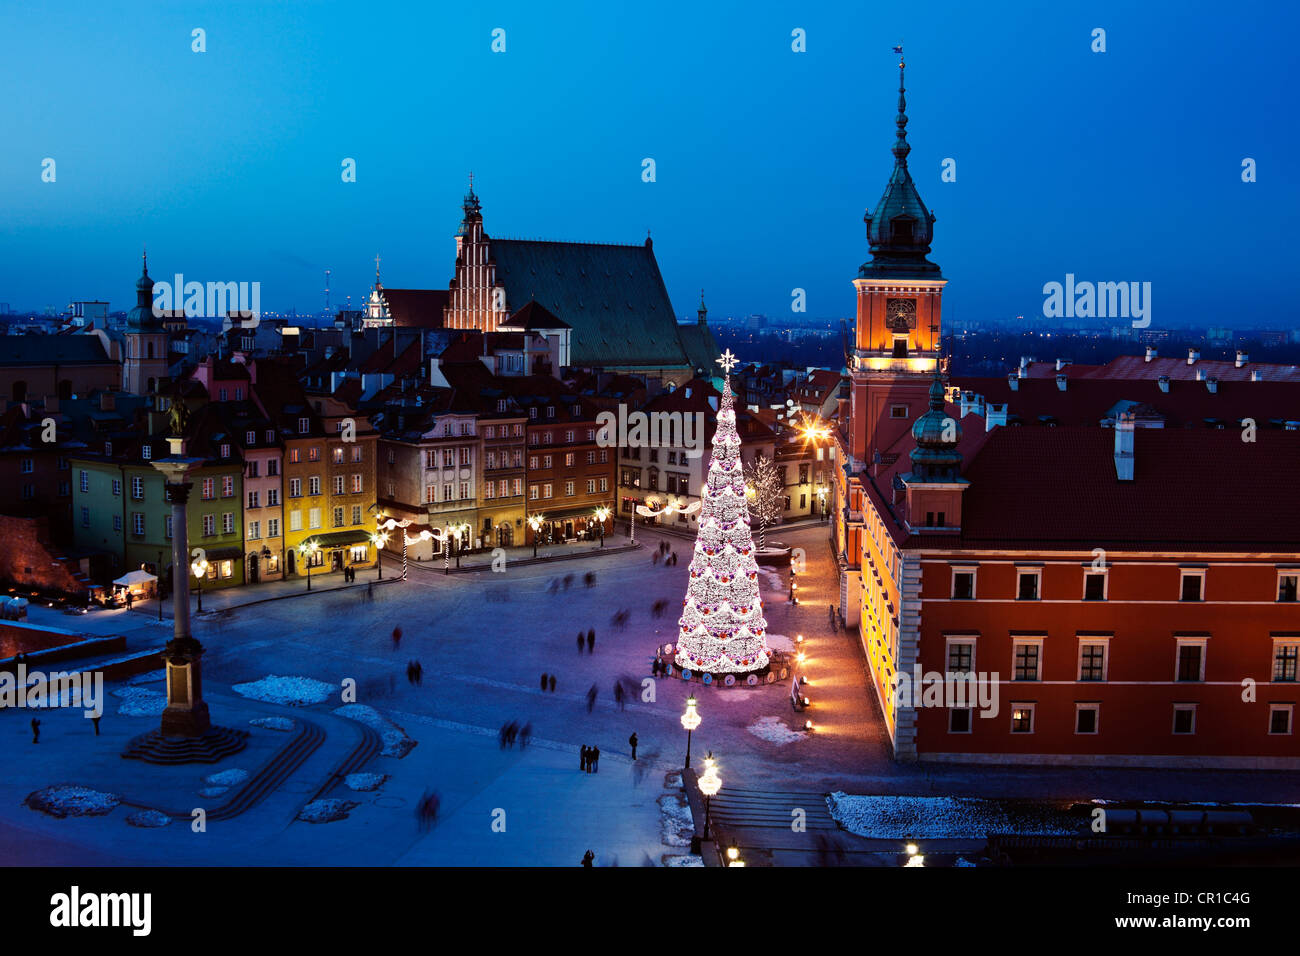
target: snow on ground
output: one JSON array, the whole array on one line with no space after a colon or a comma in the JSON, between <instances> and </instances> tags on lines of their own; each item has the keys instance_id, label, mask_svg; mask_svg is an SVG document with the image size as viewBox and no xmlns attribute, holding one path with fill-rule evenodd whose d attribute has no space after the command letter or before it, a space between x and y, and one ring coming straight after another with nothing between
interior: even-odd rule
<instances>
[{"instance_id":1,"label":"snow on ground","mask_svg":"<svg viewBox=\"0 0 1300 956\"><path fill-rule=\"evenodd\" d=\"M774 634L770 633L766 635L766 642L768 647L773 650L793 653L795 649L793 640L786 635Z\"/></svg>"},{"instance_id":2,"label":"snow on ground","mask_svg":"<svg viewBox=\"0 0 1300 956\"><path fill-rule=\"evenodd\" d=\"M250 725L272 730L288 732L294 730L295 724L292 719L281 717L264 717L249 720Z\"/></svg>"},{"instance_id":3,"label":"snow on ground","mask_svg":"<svg viewBox=\"0 0 1300 956\"><path fill-rule=\"evenodd\" d=\"M383 756L404 757L417 743L405 733L404 729L383 716L373 708L363 704L347 704L334 709L333 714L363 723L379 732L384 741Z\"/></svg>"},{"instance_id":4,"label":"snow on ground","mask_svg":"<svg viewBox=\"0 0 1300 956\"><path fill-rule=\"evenodd\" d=\"M783 745L805 739L806 733L792 731L780 717L766 716L757 719L746 728L752 734L762 739L778 745Z\"/></svg>"},{"instance_id":5,"label":"snow on ground","mask_svg":"<svg viewBox=\"0 0 1300 956\"><path fill-rule=\"evenodd\" d=\"M763 581L770 589L780 591L787 591L788 589L780 573L767 567L761 566L757 569L760 577Z\"/></svg>"},{"instance_id":6,"label":"snow on ground","mask_svg":"<svg viewBox=\"0 0 1300 956\"><path fill-rule=\"evenodd\" d=\"M697 855L686 855L664 854L662 857L662 862L665 867L704 867L703 857Z\"/></svg>"},{"instance_id":7,"label":"snow on ground","mask_svg":"<svg viewBox=\"0 0 1300 956\"><path fill-rule=\"evenodd\" d=\"M69 816L100 816L110 813L122 801L118 795L94 790L83 786L61 784L47 787L32 793L24 801L28 807L61 818Z\"/></svg>"},{"instance_id":8,"label":"snow on ground","mask_svg":"<svg viewBox=\"0 0 1300 956\"><path fill-rule=\"evenodd\" d=\"M689 846L694 832L693 816L683 794L666 794L659 797L658 801L661 811L661 831L663 844L672 847Z\"/></svg>"},{"instance_id":9,"label":"snow on ground","mask_svg":"<svg viewBox=\"0 0 1300 956\"><path fill-rule=\"evenodd\" d=\"M332 798L325 798L310 802L300 810L297 819L311 823L326 823L347 818L350 811L360 805L357 802Z\"/></svg>"},{"instance_id":10,"label":"snow on ground","mask_svg":"<svg viewBox=\"0 0 1300 956\"><path fill-rule=\"evenodd\" d=\"M304 677L291 677L270 675L258 681L233 685L232 689L240 695L251 699L288 706L300 706L323 702L338 690L338 686Z\"/></svg>"},{"instance_id":11,"label":"snow on ground","mask_svg":"<svg viewBox=\"0 0 1300 956\"><path fill-rule=\"evenodd\" d=\"M166 707L166 697L159 692L138 686L126 686L112 691L122 701L117 710L118 716L139 717L159 717Z\"/></svg>"},{"instance_id":12,"label":"snow on ground","mask_svg":"<svg viewBox=\"0 0 1300 956\"><path fill-rule=\"evenodd\" d=\"M133 812L127 816L126 821L131 826L146 828L157 828L167 826L172 822L172 818L166 814L159 811L146 809Z\"/></svg>"},{"instance_id":13,"label":"snow on ground","mask_svg":"<svg viewBox=\"0 0 1300 956\"><path fill-rule=\"evenodd\" d=\"M879 839L945 839L984 838L990 833L1072 835L1077 832L1077 825L1067 814L1039 806L1031 808L1013 805L1009 802L975 798L899 796L888 795L872 796L849 795L837 790L826 799L832 817L846 829L860 836Z\"/></svg>"},{"instance_id":14,"label":"snow on ground","mask_svg":"<svg viewBox=\"0 0 1300 956\"><path fill-rule=\"evenodd\" d=\"M248 771L237 768L232 768L204 776L204 783L218 787L231 787L242 783L248 779L249 775Z\"/></svg>"},{"instance_id":15,"label":"snow on ground","mask_svg":"<svg viewBox=\"0 0 1300 956\"><path fill-rule=\"evenodd\" d=\"M220 796L228 791L230 787L220 786L212 786L203 788L198 791L199 795L206 798L212 798Z\"/></svg>"},{"instance_id":16,"label":"snow on ground","mask_svg":"<svg viewBox=\"0 0 1300 956\"><path fill-rule=\"evenodd\" d=\"M352 791L365 792L374 791L390 778L388 774L378 773L353 773L345 776L344 782Z\"/></svg>"}]
</instances>

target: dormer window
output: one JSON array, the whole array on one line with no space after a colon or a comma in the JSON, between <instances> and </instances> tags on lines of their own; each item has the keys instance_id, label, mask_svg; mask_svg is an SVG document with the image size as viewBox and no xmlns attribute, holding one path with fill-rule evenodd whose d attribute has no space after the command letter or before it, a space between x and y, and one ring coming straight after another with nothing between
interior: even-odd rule
<instances>
[{"instance_id":1,"label":"dormer window","mask_svg":"<svg viewBox=\"0 0 1300 956\"><path fill-rule=\"evenodd\" d=\"M497 412L505 412L507 409L507 399L499 399L497 402Z\"/></svg>"},{"instance_id":2,"label":"dormer window","mask_svg":"<svg viewBox=\"0 0 1300 956\"><path fill-rule=\"evenodd\" d=\"M298 430L299 434L304 434L308 433L310 426L310 418L302 417L298 419Z\"/></svg>"},{"instance_id":3,"label":"dormer window","mask_svg":"<svg viewBox=\"0 0 1300 956\"><path fill-rule=\"evenodd\" d=\"M891 240L895 243L911 243L914 238L914 229L915 221L909 218L898 218L891 221Z\"/></svg>"},{"instance_id":4,"label":"dormer window","mask_svg":"<svg viewBox=\"0 0 1300 956\"><path fill-rule=\"evenodd\" d=\"M224 443L220 445L220 458L229 458L231 453L231 445Z\"/></svg>"},{"instance_id":5,"label":"dormer window","mask_svg":"<svg viewBox=\"0 0 1300 956\"><path fill-rule=\"evenodd\" d=\"M255 445L256 441L256 432L251 430L246 432L246 444L250 446Z\"/></svg>"},{"instance_id":6,"label":"dormer window","mask_svg":"<svg viewBox=\"0 0 1300 956\"><path fill-rule=\"evenodd\" d=\"M142 447L142 458L145 460L150 460L152 456L152 446L146 443Z\"/></svg>"}]
</instances>

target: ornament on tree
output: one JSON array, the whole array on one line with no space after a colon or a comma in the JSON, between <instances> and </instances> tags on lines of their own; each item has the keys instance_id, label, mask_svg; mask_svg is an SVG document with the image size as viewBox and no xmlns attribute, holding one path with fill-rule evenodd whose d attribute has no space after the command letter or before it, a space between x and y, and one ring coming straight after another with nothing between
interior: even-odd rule
<instances>
[{"instance_id":1,"label":"ornament on tree","mask_svg":"<svg viewBox=\"0 0 1300 956\"><path fill-rule=\"evenodd\" d=\"M739 460L741 442L736 426L734 404L729 375L737 360L728 349L719 361L725 375L707 480L703 493L697 535L679 630L676 662L680 667L707 672L744 673L765 668L770 661L765 639L766 623L763 615L744 478Z\"/></svg>"}]
</instances>

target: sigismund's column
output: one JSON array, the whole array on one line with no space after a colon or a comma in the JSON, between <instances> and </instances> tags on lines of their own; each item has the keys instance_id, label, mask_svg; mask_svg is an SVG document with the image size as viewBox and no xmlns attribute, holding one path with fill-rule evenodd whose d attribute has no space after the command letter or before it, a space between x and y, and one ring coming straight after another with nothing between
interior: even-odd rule
<instances>
[{"instance_id":1,"label":"sigismund's column","mask_svg":"<svg viewBox=\"0 0 1300 956\"><path fill-rule=\"evenodd\" d=\"M187 473L202 460L185 456L185 438L168 437L171 454L166 458L155 460L152 465L164 474L167 498L172 507L172 544L173 556L171 578L174 624L174 635L165 648L167 706L162 714L161 733L169 737L202 737L211 728L208 707L202 698L201 661L203 647L191 634L188 581L189 557L187 526L187 504L192 483L186 480Z\"/></svg>"}]
</instances>

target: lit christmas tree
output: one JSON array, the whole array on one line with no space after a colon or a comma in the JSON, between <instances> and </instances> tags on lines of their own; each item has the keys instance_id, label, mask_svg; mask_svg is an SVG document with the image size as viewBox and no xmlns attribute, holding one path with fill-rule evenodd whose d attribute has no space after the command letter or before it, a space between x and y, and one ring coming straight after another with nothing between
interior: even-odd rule
<instances>
[{"instance_id":1,"label":"lit christmas tree","mask_svg":"<svg viewBox=\"0 0 1300 956\"><path fill-rule=\"evenodd\" d=\"M768 666L769 657L765 639L766 625L763 613L740 451L741 441L736 427L729 373L737 360L728 349L720 360L725 376L706 486L703 493L696 543L689 571L690 578L680 620L676 662L681 667L697 671L739 673L755 671Z\"/></svg>"}]
</instances>

